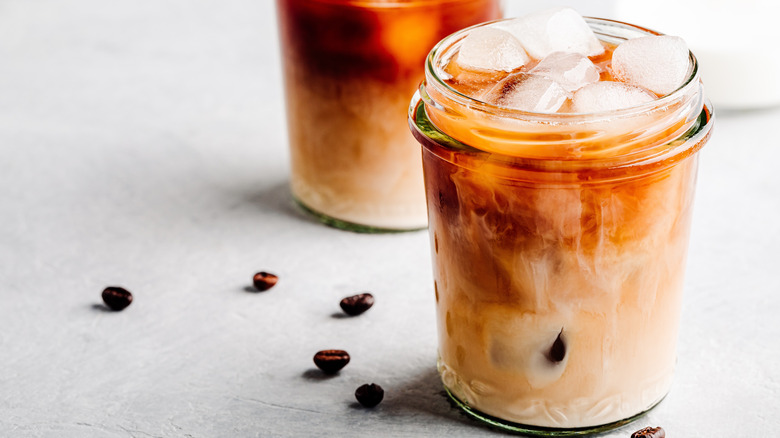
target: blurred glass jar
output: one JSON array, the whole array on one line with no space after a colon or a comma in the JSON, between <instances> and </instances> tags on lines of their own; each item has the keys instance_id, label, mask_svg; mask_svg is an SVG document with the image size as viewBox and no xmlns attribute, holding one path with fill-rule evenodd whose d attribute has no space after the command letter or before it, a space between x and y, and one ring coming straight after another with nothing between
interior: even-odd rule
<instances>
[{"instance_id":1,"label":"blurred glass jar","mask_svg":"<svg viewBox=\"0 0 780 438\"><path fill-rule=\"evenodd\" d=\"M757 109L780 105L780 54L780 26L776 24L780 11L780 4L767 0L746 0L738 2L731 0L660 0L652 2L638 2L630 0L617 0L615 4L615 18L628 22L642 22L653 28L663 29L665 33L682 36L696 55L701 67L701 77L707 89L708 96L718 109Z\"/></svg>"},{"instance_id":2,"label":"blurred glass jar","mask_svg":"<svg viewBox=\"0 0 780 438\"><path fill-rule=\"evenodd\" d=\"M408 131L405 115L409 97L423 77L424 60L431 47L448 34L471 25L500 17L500 0L396 0L392 1L340 0L277 0L286 96L287 116L291 157L291 188L296 201L306 210L327 224L341 228L366 232L420 229L427 226L420 148Z\"/></svg>"}]
</instances>

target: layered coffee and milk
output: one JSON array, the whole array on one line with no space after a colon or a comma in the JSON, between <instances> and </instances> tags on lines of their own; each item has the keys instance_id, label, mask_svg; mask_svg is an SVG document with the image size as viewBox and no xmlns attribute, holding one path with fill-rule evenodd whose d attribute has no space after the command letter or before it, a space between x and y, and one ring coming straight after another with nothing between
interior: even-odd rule
<instances>
[{"instance_id":1,"label":"layered coffee and milk","mask_svg":"<svg viewBox=\"0 0 780 438\"><path fill-rule=\"evenodd\" d=\"M606 20L585 20L572 10L561 8L469 29L444 40L431 55L433 63L421 88L422 101L414 102L410 114L413 131L422 145L433 255L440 350L439 370L447 390L471 411L497 422L563 429L584 428L617 422L637 415L658 403L669 390L672 376L697 165L696 152L708 138L710 124L694 62L681 38L657 35L643 29Z\"/></svg>"},{"instance_id":2,"label":"layered coffee and milk","mask_svg":"<svg viewBox=\"0 0 780 438\"><path fill-rule=\"evenodd\" d=\"M291 185L293 194L305 207L322 216L362 227L396 230L424 228L427 223L419 146L409 134L405 116L408 99L422 79L425 55L438 40L459 29L499 17L499 0L277 0L285 77L287 114L291 159Z\"/></svg>"}]
</instances>

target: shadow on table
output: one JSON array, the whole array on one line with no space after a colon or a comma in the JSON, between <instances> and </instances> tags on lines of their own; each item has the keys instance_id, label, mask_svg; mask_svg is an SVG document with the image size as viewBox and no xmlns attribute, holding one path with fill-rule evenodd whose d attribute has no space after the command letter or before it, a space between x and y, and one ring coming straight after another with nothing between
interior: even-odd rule
<instances>
[{"instance_id":1,"label":"shadow on table","mask_svg":"<svg viewBox=\"0 0 780 438\"><path fill-rule=\"evenodd\" d=\"M456 423L464 427L473 427L473 435L483 436L487 434L504 436L508 433L471 418L461 411L449 398L443 389L440 378L435 369L431 369L400 386L386 388L386 399L380 404L381 408L375 413L397 420L404 418L409 418L416 422L425 422L431 430L436 430L438 425L443 433L448 429L447 425ZM636 422L607 432L591 435L594 438L619 438L626 437L647 424L646 419L642 418ZM355 402L350 405L354 409L367 409Z\"/></svg>"},{"instance_id":2,"label":"shadow on table","mask_svg":"<svg viewBox=\"0 0 780 438\"><path fill-rule=\"evenodd\" d=\"M316 368L311 368L302 373L301 377L306 380L311 381L321 381L333 379L339 375L338 373L333 374L329 374L325 373L321 370Z\"/></svg>"},{"instance_id":3,"label":"shadow on table","mask_svg":"<svg viewBox=\"0 0 780 438\"><path fill-rule=\"evenodd\" d=\"M100 312L110 313L115 312L112 310L107 306L104 304L94 303L89 305L89 306L93 311Z\"/></svg>"},{"instance_id":4,"label":"shadow on table","mask_svg":"<svg viewBox=\"0 0 780 438\"><path fill-rule=\"evenodd\" d=\"M428 423L433 429L440 420L443 426L454 423L474 427L474 434L494 433L502 436L501 432L488 428L469 418L452 403L443 389L439 375L435 369L430 369L402 384L386 389L386 397L377 413L395 419L400 417L413 419L416 421ZM355 409L366 409L357 403L351 405Z\"/></svg>"},{"instance_id":5,"label":"shadow on table","mask_svg":"<svg viewBox=\"0 0 780 438\"><path fill-rule=\"evenodd\" d=\"M260 189L256 191L245 194L243 198L244 202L266 212L270 211L300 221L319 224L320 222L305 212L298 206L293 197L287 181L281 181Z\"/></svg>"}]
</instances>

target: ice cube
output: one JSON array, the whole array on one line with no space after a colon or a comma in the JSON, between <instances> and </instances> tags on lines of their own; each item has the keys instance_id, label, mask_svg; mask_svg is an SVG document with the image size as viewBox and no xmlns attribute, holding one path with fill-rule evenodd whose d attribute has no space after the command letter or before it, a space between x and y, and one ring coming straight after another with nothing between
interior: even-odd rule
<instances>
[{"instance_id":1,"label":"ice cube","mask_svg":"<svg viewBox=\"0 0 780 438\"><path fill-rule=\"evenodd\" d=\"M521 373L532 388L543 388L560 380L566 370L570 355L568 351L573 345L575 336L568 333L572 318L567 308L554 312L520 311L505 306L491 305L481 310L484 317L490 364L501 370ZM525 265L532 260L521 260L518 269L532 275L531 271L537 271L536 267ZM555 344L560 338L563 342L563 351L556 351L554 357L550 354L553 349L560 350Z\"/></svg>"},{"instance_id":2,"label":"ice cube","mask_svg":"<svg viewBox=\"0 0 780 438\"><path fill-rule=\"evenodd\" d=\"M597 67L586 57L578 53L554 52L546 57L536 66L529 73L551 78L569 92L572 92L586 85L598 81L600 77L600 73Z\"/></svg>"},{"instance_id":3,"label":"ice cube","mask_svg":"<svg viewBox=\"0 0 780 438\"><path fill-rule=\"evenodd\" d=\"M602 81L585 86L574 93L571 106L572 111L576 113L588 113L608 111L631 107L652 101L656 98L652 93L642 88L618 82L606 81Z\"/></svg>"},{"instance_id":4,"label":"ice cube","mask_svg":"<svg viewBox=\"0 0 780 438\"><path fill-rule=\"evenodd\" d=\"M686 42L681 38L672 36L646 36L628 40L620 44L614 51L612 59L612 71L615 78L621 81L646 88L660 95L669 94L681 86L688 74L689 66L689 53Z\"/></svg>"},{"instance_id":5,"label":"ice cube","mask_svg":"<svg viewBox=\"0 0 780 438\"><path fill-rule=\"evenodd\" d=\"M569 96L568 92L556 82L546 77L542 76L519 73L510 76L491 89L481 99L485 101L503 107L531 112L554 113L562 106Z\"/></svg>"},{"instance_id":6,"label":"ice cube","mask_svg":"<svg viewBox=\"0 0 780 438\"><path fill-rule=\"evenodd\" d=\"M530 60L526 52L518 40L507 31L492 27L481 27L470 32L462 42L457 59L457 63L464 68L473 70L512 71L522 66Z\"/></svg>"},{"instance_id":7,"label":"ice cube","mask_svg":"<svg viewBox=\"0 0 780 438\"><path fill-rule=\"evenodd\" d=\"M571 8L552 8L527 15L501 24L501 26L517 38L530 56L535 59L542 59L554 52L578 53L585 56L594 56L603 53L603 47L581 15Z\"/></svg>"}]
</instances>

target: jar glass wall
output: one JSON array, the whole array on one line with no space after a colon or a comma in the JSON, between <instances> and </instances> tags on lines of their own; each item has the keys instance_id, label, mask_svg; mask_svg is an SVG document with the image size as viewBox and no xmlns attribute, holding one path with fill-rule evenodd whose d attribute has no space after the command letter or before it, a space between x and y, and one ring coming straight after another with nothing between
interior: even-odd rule
<instances>
[{"instance_id":1,"label":"jar glass wall","mask_svg":"<svg viewBox=\"0 0 780 438\"><path fill-rule=\"evenodd\" d=\"M409 123L422 148L433 260L439 340L439 372L449 394L466 412L491 424L544 437L586 434L622 425L656 405L668 392L672 378L699 150L709 138L713 112L704 99L695 59L692 54L688 79L676 92L641 106L594 114L540 114L502 108L467 97L445 83L442 68L471 28L444 39L429 55L425 80L409 108ZM599 38L609 43L653 32L642 28L607 20L587 19Z\"/></svg>"}]
</instances>

